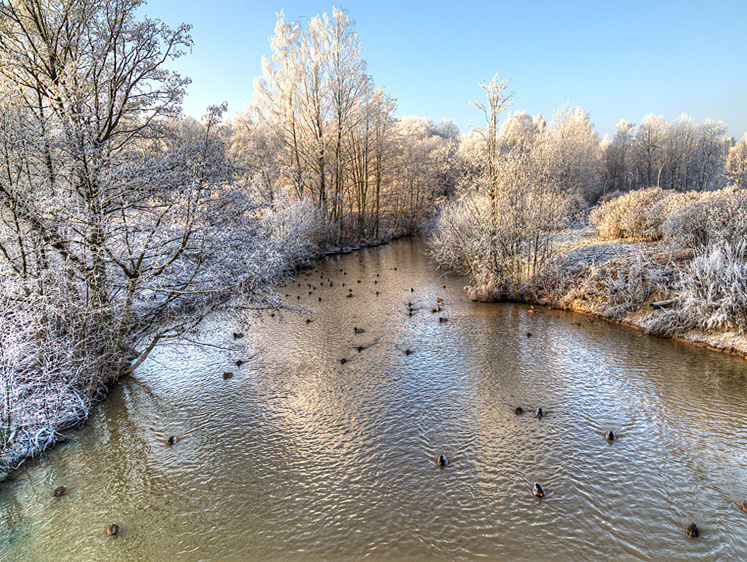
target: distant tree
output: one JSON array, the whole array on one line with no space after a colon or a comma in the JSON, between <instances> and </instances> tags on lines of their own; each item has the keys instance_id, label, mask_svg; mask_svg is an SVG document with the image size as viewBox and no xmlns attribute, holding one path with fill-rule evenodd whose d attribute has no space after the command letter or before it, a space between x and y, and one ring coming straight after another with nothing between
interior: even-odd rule
<instances>
[{"instance_id":1,"label":"distant tree","mask_svg":"<svg viewBox=\"0 0 747 562\"><path fill-rule=\"evenodd\" d=\"M648 187L659 186L661 173L666 162L665 142L667 133L667 124L663 116L656 116L648 113L643 119L637 130L634 144L635 158L639 169L638 174L643 184Z\"/></svg>"},{"instance_id":2,"label":"distant tree","mask_svg":"<svg viewBox=\"0 0 747 562\"><path fill-rule=\"evenodd\" d=\"M543 149L548 163L550 175L562 193L581 196L589 204L593 204L601 194L600 175L601 159L600 140L591 123L589 114L579 107L572 110L566 104L556 112L544 138Z\"/></svg>"},{"instance_id":3,"label":"distant tree","mask_svg":"<svg viewBox=\"0 0 747 562\"><path fill-rule=\"evenodd\" d=\"M730 149L728 154L728 158L726 166L726 176L731 184L741 188L747 187L747 133L741 138L740 142Z\"/></svg>"},{"instance_id":4,"label":"distant tree","mask_svg":"<svg viewBox=\"0 0 747 562\"><path fill-rule=\"evenodd\" d=\"M606 159L607 189L614 191L630 191L634 178L632 153L634 137L634 124L624 119L619 121L616 127L616 133L611 142L606 149L605 153Z\"/></svg>"},{"instance_id":5,"label":"distant tree","mask_svg":"<svg viewBox=\"0 0 747 562\"><path fill-rule=\"evenodd\" d=\"M258 118L244 119L256 128L260 124L276 134L282 154L275 156L279 172L276 183L292 185L297 198L312 197L332 241L339 241L354 234L359 237L378 232L381 203L382 182L385 176L386 140L391 130L395 105L392 99L374 87L373 80L366 72L366 62L360 57L359 39L354 30L354 24L345 10L333 9L332 15L317 15L305 22L286 22L281 11L271 40L272 58L263 60L263 76L255 80L255 97L251 110ZM369 203L371 185L375 195L373 209ZM370 229L367 222L372 214L373 218Z\"/></svg>"}]
</instances>

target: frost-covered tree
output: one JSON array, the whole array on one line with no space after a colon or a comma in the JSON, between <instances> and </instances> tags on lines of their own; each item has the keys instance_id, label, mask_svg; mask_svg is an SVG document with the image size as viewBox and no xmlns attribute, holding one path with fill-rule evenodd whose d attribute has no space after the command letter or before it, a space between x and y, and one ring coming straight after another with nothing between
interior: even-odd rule
<instances>
[{"instance_id":1,"label":"frost-covered tree","mask_svg":"<svg viewBox=\"0 0 747 562\"><path fill-rule=\"evenodd\" d=\"M273 147L273 153L262 157L267 163L264 168L275 172L264 176L271 183L264 189L276 193L291 191L296 199L311 199L317 209L329 242L335 244L368 238L386 237L395 232L410 231L431 210L431 203L417 207L417 213L406 212L403 203L410 196L419 201L432 201L433 197L422 198L416 189L401 194L395 186L405 180L396 171L402 169L405 156L414 147L403 147L401 129L394 117L396 102L390 95L375 86L360 53L359 39L347 11L333 8L332 15L322 14L300 22L287 22L281 11L271 40L272 58L263 60L263 75L255 80L255 97L246 117L240 119L244 132L236 127L230 150L235 162L244 168L252 158L239 153L253 146L239 137L256 138L260 134L274 135L274 140L264 145ZM448 166L435 173L441 176L440 183L447 182ZM411 138L416 145L421 141L417 134ZM448 136L448 130L440 133L433 131L434 135ZM252 169L263 167L253 163Z\"/></svg>"},{"instance_id":2,"label":"frost-covered tree","mask_svg":"<svg viewBox=\"0 0 747 562\"><path fill-rule=\"evenodd\" d=\"M616 132L612 140L604 149L606 167L605 171L606 183L604 191L630 191L634 178L632 151L635 125L624 119L617 122Z\"/></svg>"},{"instance_id":3,"label":"frost-covered tree","mask_svg":"<svg viewBox=\"0 0 747 562\"><path fill-rule=\"evenodd\" d=\"M391 159L392 176L387 191L387 198L394 232L401 235L414 233L425 220L429 218L437 198L446 194L453 186L455 179L454 167L457 140L449 130L449 124L434 124L432 120L422 117L411 116L402 118L396 122L393 131L394 152Z\"/></svg>"},{"instance_id":4,"label":"frost-covered tree","mask_svg":"<svg viewBox=\"0 0 747 562\"><path fill-rule=\"evenodd\" d=\"M659 186L661 173L666 161L665 144L667 124L663 116L656 116L648 113L642 120L636 132L634 149L636 162L638 167L638 174L644 186Z\"/></svg>"},{"instance_id":5,"label":"frost-covered tree","mask_svg":"<svg viewBox=\"0 0 747 562\"><path fill-rule=\"evenodd\" d=\"M160 119L177 114L187 80L165 69L166 62L183 54L191 44L187 25L172 30L156 20L137 20L135 12L141 4L139 0L117 1L74 0L66 2L22 0L0 4L0 72L5 86L11 89L18 129L28 137L38 137L35 148L17 155L27 173L13 181L0 183L0 203L23 222L43 244L46 270L54 257L82 279L91 307L96 310L100 330L111 322L108 305L112 296L111 266L117 266L109 243L111 226L120 224L122 210L131 203L131 194L116 181L112 170L127 164L121 156L153 135Z\"/></svg>"},{"instance_id":6,"label":"frost-covered tree","mask_svg":"<svg viewBox=\"0 0 747 562\"><path fill-rule=\"evenodd\" d=\"M54 440L60 426L84 417L88 403L103 383L136 366L163 336L179 334L213 308L237 297L243 305L267 294L265 287L287 264L282 248L287 241L268 227L273 218L233 186L233 167L226 157L220 122L226 106L211 107L201 121L180 118L180 104L188 80L168 70L167 64L192 46L187 25L171 30L161 22L140 16L141 0L16 0L0 3L0 247L0 331L24 325L18 336L0 332L0 386L24 392L42 388L62 404L62 413L42 427L28 425L1 436L7 448L20 441L9 436L24 434L30 452ZM19 349L27 358L18 362Z\"/></svg>"},{"instance_id":7,"label":"frost-covered tree","mask_svg":"<svg viewBox=\"0 0 747 562\"><path fill-rule=\"evenodd\" d=\"M565 105L556 112L544 138L543 148L549 168L549 173L562 193L581 196L589 204L594 203L601 193L600 176L601 153L599 136L594 129L589 116L580 106L571 111L570 106Z\"/></svg>"},{"instance_id":8,"label":"frost-covered tree","mask_svg":"<svg viewBox=\"0 0 747 562\"><path fill-rule=\"evenodd\" d=\"M726 168L726 176L731 184L741 188L747 187L747 132L742 138L739 143L729 150Z\"/></svg>"},{"instance_id":9,"label":"frost-covered tree","mask_svg":"<svg viewBox=\"0 0 747 562\"><path fill-rule=\"evenodd\" d=\"M553 175L555 163L550 147L555 145L540 115L533 119L524 113L513 113L501 124L498 116L509 100L505 99L505 85L496 78L488 85L484 85L488 99L486 104L478 105L486 119L485 127L461 138L459 153L463 160L464 178L458 198L441 204L431 240L433 255L439 262L458 269L471 277L471 297L480 300L495 300L503 298L520 298L532 290L533 280L553 256L552 234L563 221L566 214L568 196L562 192L562 183Z\"/></svg>"}]
</instances>

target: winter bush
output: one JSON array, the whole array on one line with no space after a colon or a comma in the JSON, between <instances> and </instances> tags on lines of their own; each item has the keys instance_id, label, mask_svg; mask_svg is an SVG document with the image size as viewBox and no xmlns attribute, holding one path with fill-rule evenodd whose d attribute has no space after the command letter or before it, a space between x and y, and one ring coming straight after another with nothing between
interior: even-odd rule
<instances>
[{"instance_id":1,"label":"winter bush","mask_svg":"<svg viewBox=\"0 0 747 562\"><path fill-rule=\"evenodd\" d=\"M0 473L15 469L27 457L62 439L61 431L77 424L87 416L91 403L102 394L105 386L122 367L114 364L125 362L128 358L103 352L105 344L97 334L85 331L83 325L93 322L93 313L86 310L83 304L70 299L66 283L50 278L45 279L45 293L41 294L19 284L9 276L0 273L0 398ZM80 338L81 334L87 334L85 341Z\"/></svg>"},{"instance_id":2,"label":"winter bush","mask_svg":"<svg viewBox=\"0 0 747 562\"><path fill-rule=\"evenodd\" d=\"M684 206L696 196L691 193L681 193L656 187L633 191L603 204L591 211L590 222L595 228L600 238L611 240L632 238L651 241L659 240L663 237L662 225L672 212Z\"/></svg>"},{"instance_id":3,"label":"winter bush","mask_svg":"<svg viewBox=\"0 0 747 562\"><path fill-rule=\"evenodd\" d=\"M733 246L728 242L714 243L701 250L682 272L677 295L681 307L679 311L683 326L692 326L707 330L727 330L734 329L743 334L747 325L747 241L743 241Z\"/></svg>"},{"instance_id":4,"label":"winter bush","mask_svg":"<svg viewBox=\"0 0 747 562\"><path fill-rule=\"evenodd\" d=\"M619 319L626 314L640 308L652 295L666 293L671 280L671 273L651 256L643 252L618 260L612 260L599 265L590 266L578 279L576 284L562 299L567 305L576 299L581 299L589 303L594 311L607 317Z\"/></svg>"},{"instance_id":5,"label":"winter bush","mask_svg":"<svg viewBox=\"0 0 747 562\"><path fill-rule=\"evenodd\" d=\"M716 243L727 243L736 247L747 235L747 191L727 188L719 191L705 193L671 213L662 225L662 230L668 240L688 248L701 249Z\"/></svg>"}]
</instances>

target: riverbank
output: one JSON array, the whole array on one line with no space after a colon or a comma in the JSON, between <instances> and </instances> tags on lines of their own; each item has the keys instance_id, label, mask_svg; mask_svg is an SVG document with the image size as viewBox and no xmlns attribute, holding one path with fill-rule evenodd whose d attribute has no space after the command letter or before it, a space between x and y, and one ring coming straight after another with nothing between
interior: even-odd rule
<instances>
[{"instance_id":1,"label":"riverbank","mask_svg":"<svg viewBox=\"0 0 747 562\"><path fill-rule=\"evenodd\" d=\"M524 296L527 303L581 313L640 329L652 335L688 342L698 346L741 356L747 358L747 336L735 328L731 330L705 330L689 325L678 316L679 296L679 275L695 257L692 250L675 249L664 241L649 242L612 241L601 239L592 227L584 226L565 230L557 236L557 257L554 263Z\"/></svg>"},{"instance_id":2,"label":"riverbank","mask_svg":"<svg viewBox=\"0 0 747 562\"><path fill-rule=\"evenodd\" d=\"M745 546L744 512L735 505L747 496L738 478L747 429L733 425L747 410L738 393L745 383L743 360L679 345L599 320L517 304L476 305L461 290L467 280L428 261L422 241L413 239L324 259L282 288L284 304L306 312L238 316L210 315L193 336L202 344L160 345L133 376L122 379L69 444L48 453L0 491L0 551L12 560L48 560L64 545L65 556L76 559L281 559L296 558L345 559L368 554L377 558L528 559L527 541L541 545L530 553L535 558L625 558L682 559L688 556L738 558ZM691 541L683 531L694 520L709 540ZM531 494L535 480L548 492L540 501ZM122 527L116 540L105 534L111 521ZM548 414L541 419L529 413L540 406ZM59 485L68 489L63 498L52 497ZM448 467L437 465L441 453L448 458ZM618 436L613 443L604 438L610 429ZM61 512L71 524L59 525ZM448 512L427 509L435 503ZM442 315L431 312L440 303Z\"/></svg>"}]
</instances>

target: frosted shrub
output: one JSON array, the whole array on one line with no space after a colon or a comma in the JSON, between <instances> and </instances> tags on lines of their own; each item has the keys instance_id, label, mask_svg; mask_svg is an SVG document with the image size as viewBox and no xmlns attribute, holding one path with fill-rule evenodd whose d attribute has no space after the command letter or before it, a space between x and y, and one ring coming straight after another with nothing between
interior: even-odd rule
<instances>
[{"instance_id":1,"label":"frosted shrub","mask_svg":"<svg viewBox=\"0 0 747 562\"><path fill-rule=\"evenodd\" d=\"M692 196L669 190L663 190L657 187L652 187L645 189L634 191L607 202L592 210L590 214L590 222L595 228L600 238L610 240L632 238L654 241L662 238L661 226L672 211L686 205Z\"/></svg>"},{"instance_id":2,"label":"frosted shrub","mask_svg":"<svg viewBox=\"0 0 747 562\"><path fill-rule=\"evenodd\" d=\"M666 237L671 241L689 248L702 249L714 243L726 242L732 245L736 245L747 236L747 192L743 190L724 189L719 191L702 194L699 198L672 213L662 226L662 230Z\"/></svg>"},{"instance_id":3,"label":"frosted shrub","mask_svg":"<svg viewBox=\"0 0 747 562\"><path fill-rule=\"evenodd\" d=\"M263 218L264 226L271 236L272 241L280 249L284 256L291 265L307 260L318 252L318 248L324 244L328 236L324 228L321 213L309 200L294 200L289 197L277 199L270 210L269 208Z\"/></svg>"},{"instance_id":4,"label":"frosted shrub","mask_svg":"<svg viewBox=\"0 0 747 562\"><path fill-rule=\"evenodd\" d=\"M47 294L41 295L33 290L40 286L22 286L0 271L0 472L6 472L17 467L24 458L63 438L59 432L76 424L87 416L90 405L102 392L112 371L111 364L126 358L99 353L103 343L96 339L97 333L81 340L84 325L92 323L94 315L68 298L64 284L50 277L43 280Z\"/></svg>"},{"instance_id":5,"label":"frosted shrub","mask_svg":"<svg viewBox=\"0 0 747 562\"><path fill-rule=\"evenodd\" d=\"M682 273L678 298L681 302L681 316L684 324L708 330L721 330L736 329L742 334L747 326L747 249L747 242L743 241L734 246L726 242L711 244L700 252L688 265Z\"/></svg>"},{"instance_id":6,"label":"frosted shrub","mask_svg":"<svg viewBox=\"0 0 747 562\"><path fill-rule=\"evenodd\" d=\"M639 253L632 258L607 262L602 265L592 267L576 289L566 298L581 298L592 304L597 312L611 318L619 318L641 307L653 294L666 292L670 275L664 268L645 253Z\"/></svg>"},{"instance_id":7,"label":"frosted shrub","mask_svg":"<svg viewBox=\"0 0 747 562\"><path fill-rule=\"evenodd\" d=\"M489 271L490 261L488 257L490 244L488 227L489 219L487 197L476 195L470 195L457 202L444 203L434 223L430 244L432 257L439 263L445 264L468 276L478 284L487 284L491 276Z\"/></svg>"}]
</instances>

